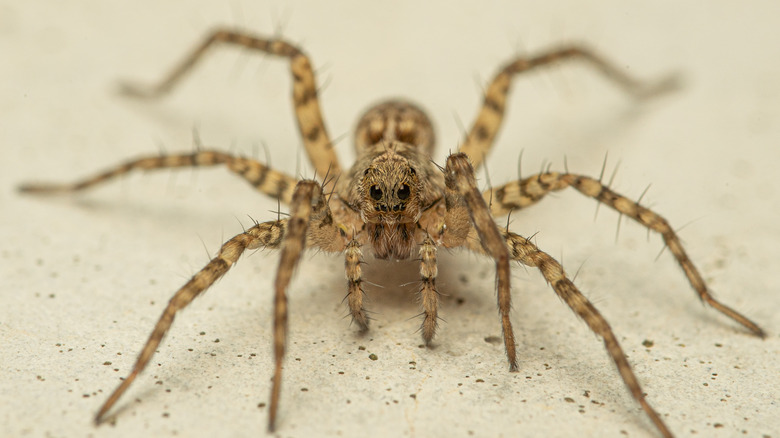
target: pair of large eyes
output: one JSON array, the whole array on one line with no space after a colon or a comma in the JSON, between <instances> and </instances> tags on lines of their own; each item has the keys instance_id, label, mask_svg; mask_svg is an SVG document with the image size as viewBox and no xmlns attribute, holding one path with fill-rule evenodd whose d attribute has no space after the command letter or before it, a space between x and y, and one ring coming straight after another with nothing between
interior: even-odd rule
<instances>
[{"instance_id":1,"label":"pair of large eyes","mask_svg":"<svg viewBox=\"0 0 780 438\"><path fill-rule=\"evenodd\" d=\"M401 184L396 192L396 196L401 200L405 200L409 198L410 194L410 187L406 184ZM372 185L369 193L372 199L379 201L383 195L381 188L377 185Z\"/></svg>"}]
</instances>

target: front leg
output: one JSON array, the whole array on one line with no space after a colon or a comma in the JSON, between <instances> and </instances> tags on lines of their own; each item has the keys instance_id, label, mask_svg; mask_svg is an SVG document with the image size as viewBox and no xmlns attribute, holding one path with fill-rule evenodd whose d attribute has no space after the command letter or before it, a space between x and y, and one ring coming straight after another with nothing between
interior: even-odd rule
<instances>
[{"instance_id":1,"label":"front leg","mask_svg":"<svg viewBox=\"0 0 780 438\"><path fill-rule=\"evenodd\" d=\"M326 228L334 234L338 232L332 225L332 218L320 185L316 181L305 180L298 183L293 195L290 216L287 221L287 227L284 239L281 244L281 254L275 280L273 341L274 365L268 423L268 431L274 431L281 390L282 364L286 349L288 310L288 300L286 292L294 271L298 264L306 245L317 247L327 250L331 248L319 246L318 234L314 230Z\"/></svg>"},{"instance_id":2,"label":"front leg","mask_svg":"<svg viewBox=\"0 0 780 438\"><path fill-rule=\"evenodd\" d=\"M495 260L498 292L498 304L506 352L510 365L510 371L517 372L516 346L510 318L511 303L509 257L508 249L502 236L490 213L489 209L476 185L473 169L466 154L459 153L448 156L446 164L445 173L446 192L445 197L446 208L444 245L450 247L469 245L469 229L471 224L476 232L479 244L483 252Z\"/></svg>"},{"instance_id":3,"label":"front leg","mask_svg":"<svg viewBox=\"0 0 780 438\"><path fill-rule=\"evenodd\" d=\"M345 270L348 286L348 294L346 298L352 319L353 323L357 324L361 333L365 333L368 329L369 321L366 310L363 305L364 297L364 292L362 288L362 255L361 246L357 240L353 239L347 246L345 252Z\"/></svg>"}]
</instances>

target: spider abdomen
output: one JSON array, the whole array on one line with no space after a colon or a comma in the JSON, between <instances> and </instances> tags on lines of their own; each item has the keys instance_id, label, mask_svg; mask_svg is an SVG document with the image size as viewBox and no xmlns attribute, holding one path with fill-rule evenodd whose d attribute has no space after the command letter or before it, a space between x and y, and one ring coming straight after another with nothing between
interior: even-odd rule
<instances>
[{"instance_id":1,"label":"spider abdomen","mask_svg":"<svg viewBox=\"0 0 780 438\"><path fill-rule=\"evenodd\" d=\"M421 108L407 101L395 100L389 100L371 107L361 116L355 131L355 146L359 155L364 148L377 144L382 140L389 141L398 141L421 148L425 154L430 155L433 151L435 137L431 121Z\"/></svg>"}]
</instances>

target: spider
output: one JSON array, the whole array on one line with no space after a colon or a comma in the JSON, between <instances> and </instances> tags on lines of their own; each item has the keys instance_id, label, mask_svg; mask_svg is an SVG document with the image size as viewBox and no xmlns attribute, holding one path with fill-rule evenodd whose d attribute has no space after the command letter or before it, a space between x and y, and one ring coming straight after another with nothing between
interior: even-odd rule
<instances>
[{"instance_id":1,"label":"spider","mask_svg":"<svg viewBox=\"0 0 780 438\"><path fill-rule=\"evenodd\" d=\"M497 299L509 371L517 372L516 346L511 322L510 261L537 268L558 296L601 338L623 381L662 436L669 437L673 434L647 400L618 340L606 320L565 274L561 264L526 238L498 226L494 219L537 203L549 193L571 187L660 234L701 300L762 338L766 333L754 322L714 298L668 222L658 214L608 188L601 180L568 172L546 171L480 192L473 172L482 162L501 126L512 80L521 73L563 61L582 60L632 96L644 99L668 90L674 85L671 79L646 84L631 77L593 51L578 44L552 48L534 56L513 58L503 65L488 84L482 106L457 153L449 155L443 168L430 159L435 142L431 121L419 107L405 100L390 100L374 106L361 116L355 133L356 163L346 171L339 163L320 110L314 73L308 56L295 45L279 38L266 38L231 29L219 29L214 31L159 84L151 88L124 86L125 94L152 99L167 94L210 48L221 43L236 45L289 60L295 113L307 155L322 181L294 178L251 159L214 150L146 157L133 160L72 184L26 184L19 187L22 192L36 194L79 192L135 170L224 165L263 193L290 207L289 217L258 223L224 243L216 256L172 296L131 370L94 416L96 424L104 423L110 410L147 365L178 313L225 274L247 249L273 248L282 251L274 283L273 330L274 367L267 429L274 430L278 413L287 333L287 287L306 247L344 255L348 294L346 300L353 323L364 333L370 322L365 308L361 266L364 250L381 259L399 260L418 258L420 265L421 334L426 345L430 345L438 328L437 249L464 247L495 260Z\"/></svg>"}]
</instances>

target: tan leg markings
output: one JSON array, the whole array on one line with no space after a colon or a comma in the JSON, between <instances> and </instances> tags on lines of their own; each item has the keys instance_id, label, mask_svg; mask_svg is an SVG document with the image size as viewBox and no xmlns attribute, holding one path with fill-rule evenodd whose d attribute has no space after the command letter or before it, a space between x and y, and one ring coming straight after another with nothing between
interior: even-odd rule
<instances>
[{"instance_id":1,"label":"tan leg markings","mask_svg":"<svg viewBox=\"0 0 780 438\"><path fill-rule=\"evenodd\" d=\"M308 57L296 46L283 40L266 38L250 35L236 30L218 29L212 33L156 86L148 88L126 85L124 91L128 94L139 97L156 98L169 92L180 80L204 56L208 49L219 43L224 43L236 45L289 59L293 83L293 99L297 121L307 153L319 178L336 177L342 172L332 143L325 126L318 99L317 86L314 73ZM332 183L325 186L326 193L330 191Z\"/></svg>"},{"instance_id":2,"label":"tan leg markings","mask_svg":"<svg viewBox=\"0 0 780 438\"><path fill-rule=\"evenodd\" d=\"M211 150L204 150L186 154L165 155L146 157L129 161L91 177L69 184L34 183L21 185L19 189L23 192L39 194L57 194L84 190L137 170L145 171L158 169L213 166L224 164L233 172L238 174L259 191L289 205L292 199L292 194L297 181L293 178L280 172L273 170L254 160Z\"/></svg>"},{"instance_id":3,"label":"tan leg markings","mask_svg":"<svg viewBox=\"0 0 780 438\"><path fill-rule=\"evenodd\" d=\"M513 210L524 208L537 202L549 193L571 187L629 217L646 227L661 234L664 242L683 270L689 282L702 301L745 327L755 334L763 338L766 334L759 326L738 312L716 300L709 291L705 282L683 248L678 236L665 219L649 209L613 191L598 180L585 176L566 173L546 172L485 191L482 196L491 203L491 211L494 216L504 215Z\"/></svg>"},{"instance_id":4,"label":"tan leg markings","mask_svg":"<svg viewBox=\"0 0 780 438\"><path fill-rule=\"evenodd\" d=\"M438 292L436 288L435 281L438 274L437 263L437 248L432 238L427 236L420 247L419 253L420 259L420 276L421 280L420 295L420 301L423 311L423 321L421 327L422 337L426 344L429 346L435 334L438 324Z\"/></svg>"},{"instance_id":5,"label":"tan leg markings","mask_svg":"<svg viewBox=\"0 0 780 438\"><path fill-rule=\"evenodd\" d=\"M589 49L577 46L570 46L549 50L535 56L515 58L502 67L486 88L483 104L459 151L468 155L474 168L478 168L489 151L502 124L508 95L513 77L536 68L560 62L578 59L585 61L610 80L630 94L641 98L654 96L672 89L676 86L675 78L670 77L656 83L645 83L626 74L616 65Z\"/></svg>"},{"instance_id":6,"label":"tan leg markings","mask_svg":"<svg viewBox=\"0 0 780 438\"><path fill-rule=\"evenodd\" d=\"M274 355L275 363L269 413L269 429L273 430L278 409L281 386L281 366L284 355L287 331L287 301L286 290L303 251L306 241L331 240L340 233L334 225L319 183L312 181L301 181L296 187L292 197L291 216L287 219L257 224L226 242L214 258L173 296L141 352L131 372L114 391L100 409L94 421L99 424L103 422L107 413L146 366L173 322L176 313L188 305L200 294L222 277L247 249L268 248L282 249L275 282L274 311ZM336 250L343 250L343 246L331 245Z\"/></svg>"},{"instance_id":7,"label":"tan leg markings","mask_svg":"<svg viewBox=\"0 0 780 438\"><path fill-rule=\"evenodd\" d=\"M274 431L281 390L282 364L286 347L288 312L288 302L286 291L295 269L299 262L303 252L311 217L327 209L322 195L321 188L315 181L302 181L296 188L291 207L291 214L284 239L281 246L281 254L275 282L274 307L274 337L273 346L275 367L273 376L270 402L268 430Z\"/></svg>"},{"instance_id":8,"label":"tan leg markings","mask_svg":"<svg viewBox=\"0 0 780 438\"><path fill-rule=\"evenodd\" d=\"M490 213L489 209L477 187L473 169L469 162L469 158L462 152L448 157L445 170L445 179L448 207L446 223L455 225L447 230L453 234L461 230L465 220L464 214L468 210L468 215L478 238L474 239L468 232L461 234L460 242L448 240L456 237L444 238L445 245L459 246L465 244L471 246L474 241L478 242L477 251L488 255L495 260L498 292L497 298L506 352L510 365L510 371L517 372L517 364L515 340L510 318L511 304L509 254L504 240ZM452 205L458 197L465 201L456 205Z\"/></svg>"},{"instance_id":9,"label":"tan leg markings","mask_svg":"<svg viewBox=\"0 0 780 438\"><path fill-rule=\"evenodd\" d=\"M286 219L258 224L227 241L221 248L218 254L202 269L197 273L172 297L139 355L131 372L114 391L102 406L95 417L95 421L98 425L103 422L106 414L146 366L159 346L160 342L171 326L173 322L175 314L187 306L200 294L207 289L226 273L236 262L246 249L267 248L277 248L281 245L283 236L288 225Z\"/></svg>"},{"instance_id":10,"label":"tan leg markings","mask_svg":"<svg viewBox=\"0 0 780 438\"><path fill-rule=\"evenodd\" d=\"M347 246L345 253L345 268L348 286L348 295L347 297L348 305L353 322L358 325L360 331L364 332L368 330L369 318L363 305L364 296L364 292L362 288L362 252L358 241L352 240Z\"/></svg>"},{"instance_id":11,"label":"tan leg markings","mask_svg":"<svg viewBox=\"0 0 780 438\"><path fill-rule=\"evenodd\" d=\"M587 298L583 295L566 275L561 265L553 258L536 247L533 243L521 236L510 232L504 232L504 236L512 258L528 266L538 268L545 279L552 287L558 295L589 327L592 331L603 338L607 351L617 367L619 373L634 398L665 437L672 437L671 433L654 409L650 406L646 399L639 383L617 339L608 323ZM478 249L477 245L473 245L474 249Z\"/></svg>"}]
</instances>

